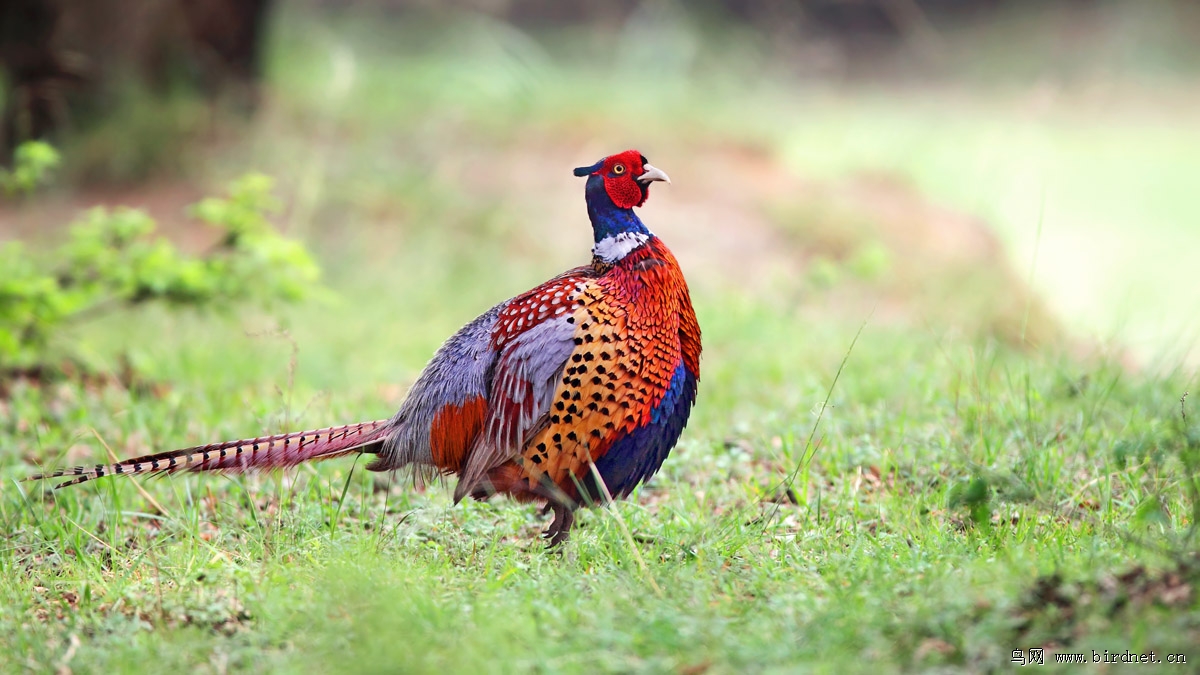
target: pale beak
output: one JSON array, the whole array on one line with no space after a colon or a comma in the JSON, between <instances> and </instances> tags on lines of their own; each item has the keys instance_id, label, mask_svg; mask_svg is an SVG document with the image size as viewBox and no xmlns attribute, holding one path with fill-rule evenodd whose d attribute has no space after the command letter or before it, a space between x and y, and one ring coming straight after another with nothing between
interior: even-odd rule
<instances>
[{"instance_id":1,"label":"pale beak","mask_svg":"<svg viewBox=\"0 0 1200 675\"><path fill-rule=\"evenodd\" d=\"M667 174L661 170L647 163L643 165L644 173L637 177L637 180L644 183L648 183L654 181L662 181L670 184L671 182Z\"/></svg>"}]
</instances>

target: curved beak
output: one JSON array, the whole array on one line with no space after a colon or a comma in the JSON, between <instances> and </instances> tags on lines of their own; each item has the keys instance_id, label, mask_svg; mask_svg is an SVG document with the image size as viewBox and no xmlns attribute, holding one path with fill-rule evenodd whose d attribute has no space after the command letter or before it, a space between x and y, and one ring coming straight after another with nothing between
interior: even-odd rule
<instances>
[{"instance_id":1,"label":"curved beak","mask_svg":"<svg viewBox=\"0 0 1200 675\"><path fill-rule=\"evenodd\" d=\"M648 183L654 181L662 181L671 184L670 179L666 173L648 163L643 165L644 173L637 177L637 180L643 183Z\"/></svg>"}]
</instances>

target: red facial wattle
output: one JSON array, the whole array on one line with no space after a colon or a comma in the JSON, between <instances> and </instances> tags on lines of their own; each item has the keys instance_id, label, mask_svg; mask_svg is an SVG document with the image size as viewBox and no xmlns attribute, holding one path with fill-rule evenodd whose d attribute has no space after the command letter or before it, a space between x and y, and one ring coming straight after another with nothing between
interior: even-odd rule
<instances>
[{"instance_id":1,"label":"red facial wattle","mask_svg":"<svg viewBox=\"0 0 1200 675\"><path fill-rule=\"evenodd\" d=\"M648 196L648 190L644 190L632 176L630 171L626 171L622 176L605 176L605 189L615 205L620 208L630 208L642 206Z\"/></svg>"},{"instance_id":2,"label":"red facial wattle","mask_svg":"<svg viewBox=\"0 0 1200 675\"><path fill-rule=\"evenodd\" d=\"M643 172L643 157L637 150L629 150L606 158L599 172L604 179L606 192L618 208L632 208L642 206L648 196L648 189L636 180Z\"/></svg>"}]
</instances>

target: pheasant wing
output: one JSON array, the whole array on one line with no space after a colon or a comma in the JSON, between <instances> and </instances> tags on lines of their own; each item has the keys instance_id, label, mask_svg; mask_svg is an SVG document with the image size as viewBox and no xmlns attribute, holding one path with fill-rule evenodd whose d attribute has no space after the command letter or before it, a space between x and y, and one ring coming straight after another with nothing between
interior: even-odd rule
<instances>
[{"instance_id":1,"label":"pheasant wing","mask_svg":"<svg viewBox=\"0 0 1200 675\"><path fill-rule=\"evenodd\" d=\"M493 343L499 354L493 372L488 408L482 431L468 455L464 469L454 495L457 502L475 490L490 470L517 457L528 440L547 423L552 397L564 367L574 348L576 331L574 311L586 289L592 284L590 267L573 270L515 298L501 310L492 333Z\"/></svg>"}]
</instances>

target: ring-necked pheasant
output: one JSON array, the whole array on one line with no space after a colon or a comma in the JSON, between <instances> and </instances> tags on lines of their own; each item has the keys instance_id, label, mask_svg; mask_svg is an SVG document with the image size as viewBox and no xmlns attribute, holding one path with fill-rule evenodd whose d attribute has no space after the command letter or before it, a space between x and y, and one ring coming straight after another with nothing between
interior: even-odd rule
<instances>
[{"instance_id":1,"label":"ring-necked pheasant","mask_svg":"<svg viewBox=\"0 0 1200 675\"><path fill-rule=\"evenodd\" d=\"M625 496L658 470L685 426L697 393L701 336L685 280L674 256L632 210L647 201L650 183L670 179L632 149L573 171L586 179L586 202L595 240L591 265L575 268L487 311L452 336L424 368L395 417L387 420L213 444L140 457L108 465L80 467L34 476L30 480L72 476L58 488L109 475L189 471L232 471L273 469L355 453L377 455L368 468L377 472L413 467L459 476L454 499L506 494L520 501L544 501L555 516L545 534L554 546L567 538L578 506Z\"/></svg>"}]
</instances>

